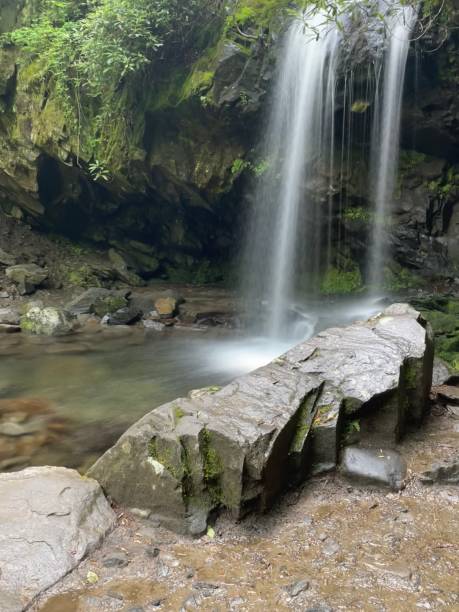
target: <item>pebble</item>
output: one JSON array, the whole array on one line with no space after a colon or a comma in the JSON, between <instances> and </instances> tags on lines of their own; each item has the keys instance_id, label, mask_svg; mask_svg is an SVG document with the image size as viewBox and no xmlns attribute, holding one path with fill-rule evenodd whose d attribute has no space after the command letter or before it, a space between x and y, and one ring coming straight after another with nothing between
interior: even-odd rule
<instances>
[{"instance_id":1,"label":"pebble","mask_svg":"<svg viewBox=\"0 0 459 612\"><path fill-rule=\"evenodd\" d=\"M129 564L129 560L126 554L122 552L110 554L105 557L102 562L102 565L107 568L111 568L118 567L118 568L125 567Z\"/></svg>"},{"instance_id":2,"label":"pebble","mask_svg":"<svg viewBox=\"0 0 459 612\"><path fill-rule=\"evenodd\" d=\"M309 589L310 584L308 580L299 580L285 587L285 590L289 596L289 597L294 598L298 596L301 593Z\"/></svg>"},{"instance_id":3,"label":"pebble","mask_svg":"<svg viewBox=\"0 0 459 612\"><path fill-rule=\"evenodd\" d=\"M331 556L335 554L336 554L340 551L340 547L334 540L330 539L328 540L327 540L323 548L324 555Z\"/></svg>"},{"instance_id":4,"label":"pebble","mask_svg":"<svg viewBox=\"0 0 459 612\"><path fill-rule=\"evenodd\" d=\"M156 547L150 547L146 549L146 555L150 557L151 558L155 558L159 556L160 554L160 549Z\"/></svg>"}]
</instances>

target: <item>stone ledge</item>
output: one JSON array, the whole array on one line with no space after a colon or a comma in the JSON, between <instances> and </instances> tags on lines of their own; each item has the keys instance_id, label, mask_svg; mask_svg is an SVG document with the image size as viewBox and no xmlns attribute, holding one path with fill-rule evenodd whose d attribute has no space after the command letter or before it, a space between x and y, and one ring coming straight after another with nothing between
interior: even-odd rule
<instances>
[{"instance_id":1,"label":"stone ledge","mask_svg":"<svg viewBox=\"0 0 459 612\"><path fill-rule=\"evenodd\" d=\"M350 443L349 433L362 445L384 444L386 448L398 440L409 423L419 423L425 411L432 377L433 345L431 330L417 311L405 304L395 304L376 317L347 327L330 329L299 345L266 366L236 380L222 389L204 389L159 407L135 424L90 469L89 474L98 480L111 499L120 505L140 511L173 530L195 534L203 533L211 512L226 509L237 519L250 510L265 511L284 488L303 479L311 472L335 467L340 444Z\"/></svg>"}]
</instances>

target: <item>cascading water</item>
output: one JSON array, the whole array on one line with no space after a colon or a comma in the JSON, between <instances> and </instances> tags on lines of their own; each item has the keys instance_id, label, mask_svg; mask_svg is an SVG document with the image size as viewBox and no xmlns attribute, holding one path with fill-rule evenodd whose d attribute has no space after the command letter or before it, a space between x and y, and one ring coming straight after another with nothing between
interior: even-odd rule
<instances>
[{"instance_id":1,"label":"cascading water","mask_svg":"<svg viewBox=\"0 0 459 612\"><path fill-rule=\"evenodd\" d=\"M290 306L294 303L301 281L311 286L318 275L322 232L322 207L313 196L319 174L318 167L331 163L333 144L333 126L339 36L337 28L323 25L323 16L317 15L308 25L318 31L319 37L314 37L301 21L294 21L286 35L285 53L278 69L274 98L264 150L268 168L260 182L256 197L256 204L249 235L248 274L246 280L249 295L253 298L268 300L269 316L266 333L272 337L284 337L287 333Z\"/></svg>"},{"instance_id":2,"label":"cascading water","mask_svg":"<svg viewBox=\"0 0 459 612\"><path fill-rule=\"evenodd\" d=\"M367 281L374 285L380 284L388 248L383 231L390 213L396 180L403 88L411 31L416 19L416 10L408 5L399 5L396 0L383 5L388 7L383 25L379 16L368 17L366 12L359 13L358 3L349 1L349 13L340 27L319 13L304 21L294 21L287 32L274 86L271 109L260 167L266 169L258 182L248 233L244 273L245 295L250 305L265 303L267 316L263 329L255 330L272 339L295 340L312 332L304 312L305 303L317 292L322 275L329 270L340 273L341 260L345 262L350 248L346 242L345 214L349 207L347 184L355 169L354 151L360 150L359 168L363 170L366 158L371 157L370 199L374 204L373 226L369 236ZM357 21L357 28L348 45L342 24L351 31ZM303 316L303 329L294 326L300 312ZM354 45L364 50L363 55L355 51ZM388 34L382 34L385 25Z\"/></svg>"},{"instance_id":3,"label":"cascading water","mask_svg":"<svg viewBox=\"0 0 459 612\"><path fill-rule=\"evenodd\" d=\"M368 281L375 292L383 285L384 268L388 255L388 245L386 229L390 220L398 167L401 115L405 73L410 42L410 35L417 16L416 10L411 5L397 8L392 16L387 17L389 33L388 46L384 57L383 88L381 94L376 96L376 111L374 121L371 172L372 181L371 194L374 204L374 214L369 258Z\"/></svg>"}]
</instances>

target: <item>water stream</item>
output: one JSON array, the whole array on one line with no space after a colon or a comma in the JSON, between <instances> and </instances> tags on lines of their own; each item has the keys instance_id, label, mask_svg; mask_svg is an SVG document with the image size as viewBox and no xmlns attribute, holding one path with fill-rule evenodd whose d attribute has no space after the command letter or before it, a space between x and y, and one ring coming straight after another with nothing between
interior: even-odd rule
<instances>
[{"instance_id":1,"label":"water stream","mask_svg":"<svg viewBox=\"0 0 459 612\"><path fill-rule=\"evenodd\" d=\"M259 184L256 196L256 204L250 229L246 282L252 301L261 297L267 300L270 306L265 332L272 338L284 338L292 334L289 312L302 288L310 294L319 275L322 241L328 241L322 231L324 208L315 196L316 181L319 175L318 168L321 164L333 164L333 149L336 77L339 45L338 28L323 23L323 15L316 15L308 24L318 32L318 37L300 21L293 22L286 36L284 53L278 67L271 112L264 149L264 155L268 168Z\"/></svg>"},{"instance_id":2,"label":"water stream","mask_svg":"<svg viewBox=\"0 0 459 612\"><path fill-rule=\"evenodd\" d=\"M384 59L383 76L383 87L381 93L377 92L373 134L371 182L371 198L374 203L374 210L369 257L368 277L370 286L377 291L383 285L384 268L390 252L387 237L387 228L391 220L391 213L398 168L402 103L406 66L410 42L410 35L417 16L416 11L410 6L405 6L387 17L390 35Z\"/></svg>"}]
</instances>

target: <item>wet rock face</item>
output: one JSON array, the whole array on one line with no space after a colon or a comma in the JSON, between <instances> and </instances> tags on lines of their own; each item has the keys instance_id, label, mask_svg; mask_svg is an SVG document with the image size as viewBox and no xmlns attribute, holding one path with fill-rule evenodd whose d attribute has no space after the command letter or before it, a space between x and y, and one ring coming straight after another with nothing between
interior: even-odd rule
<instances>
[{"instance_id":1,"label":"wet rock face","mask_svg":"<svg viewBox=\"0 0 459 612\"><path fill-rule=\"evenodd\" d=\"M0 576L0 600L8 612L24 609L40 593L51 586L75 567L87 553L97 546L115 523L115 515L105 498L99 485L91 479L83 478L75 471L62 468L43 467L39 468L30 468L21 472L0 475L0 565L2 570Z\"/></svg>"},{"instance_id":2,"label":"wet rock face","mask_svg":"<svg viewBox=\"0 0 459 612\"><path fill-rule=\"evenodd\" d=\"M385 443L387 448L401 436L407 423L419 422L424 413L431 384L433 355L431 333L417 312L407 305L399 304L389 308L379 316L343 329L331 329L296 347L271 363L221 389L215 388L201 390L155 409L127 431L120 439L89 471L115 502L160 520L165 526L178 531L198 534L206 529L208 516L212 511L226 508L237 518L250 510L262 511L269 507L278 494L290 484L303 480L316 466L330 468L335 466L341 435L357 423L361 447Z\"/></svg>"}]
</instances>

